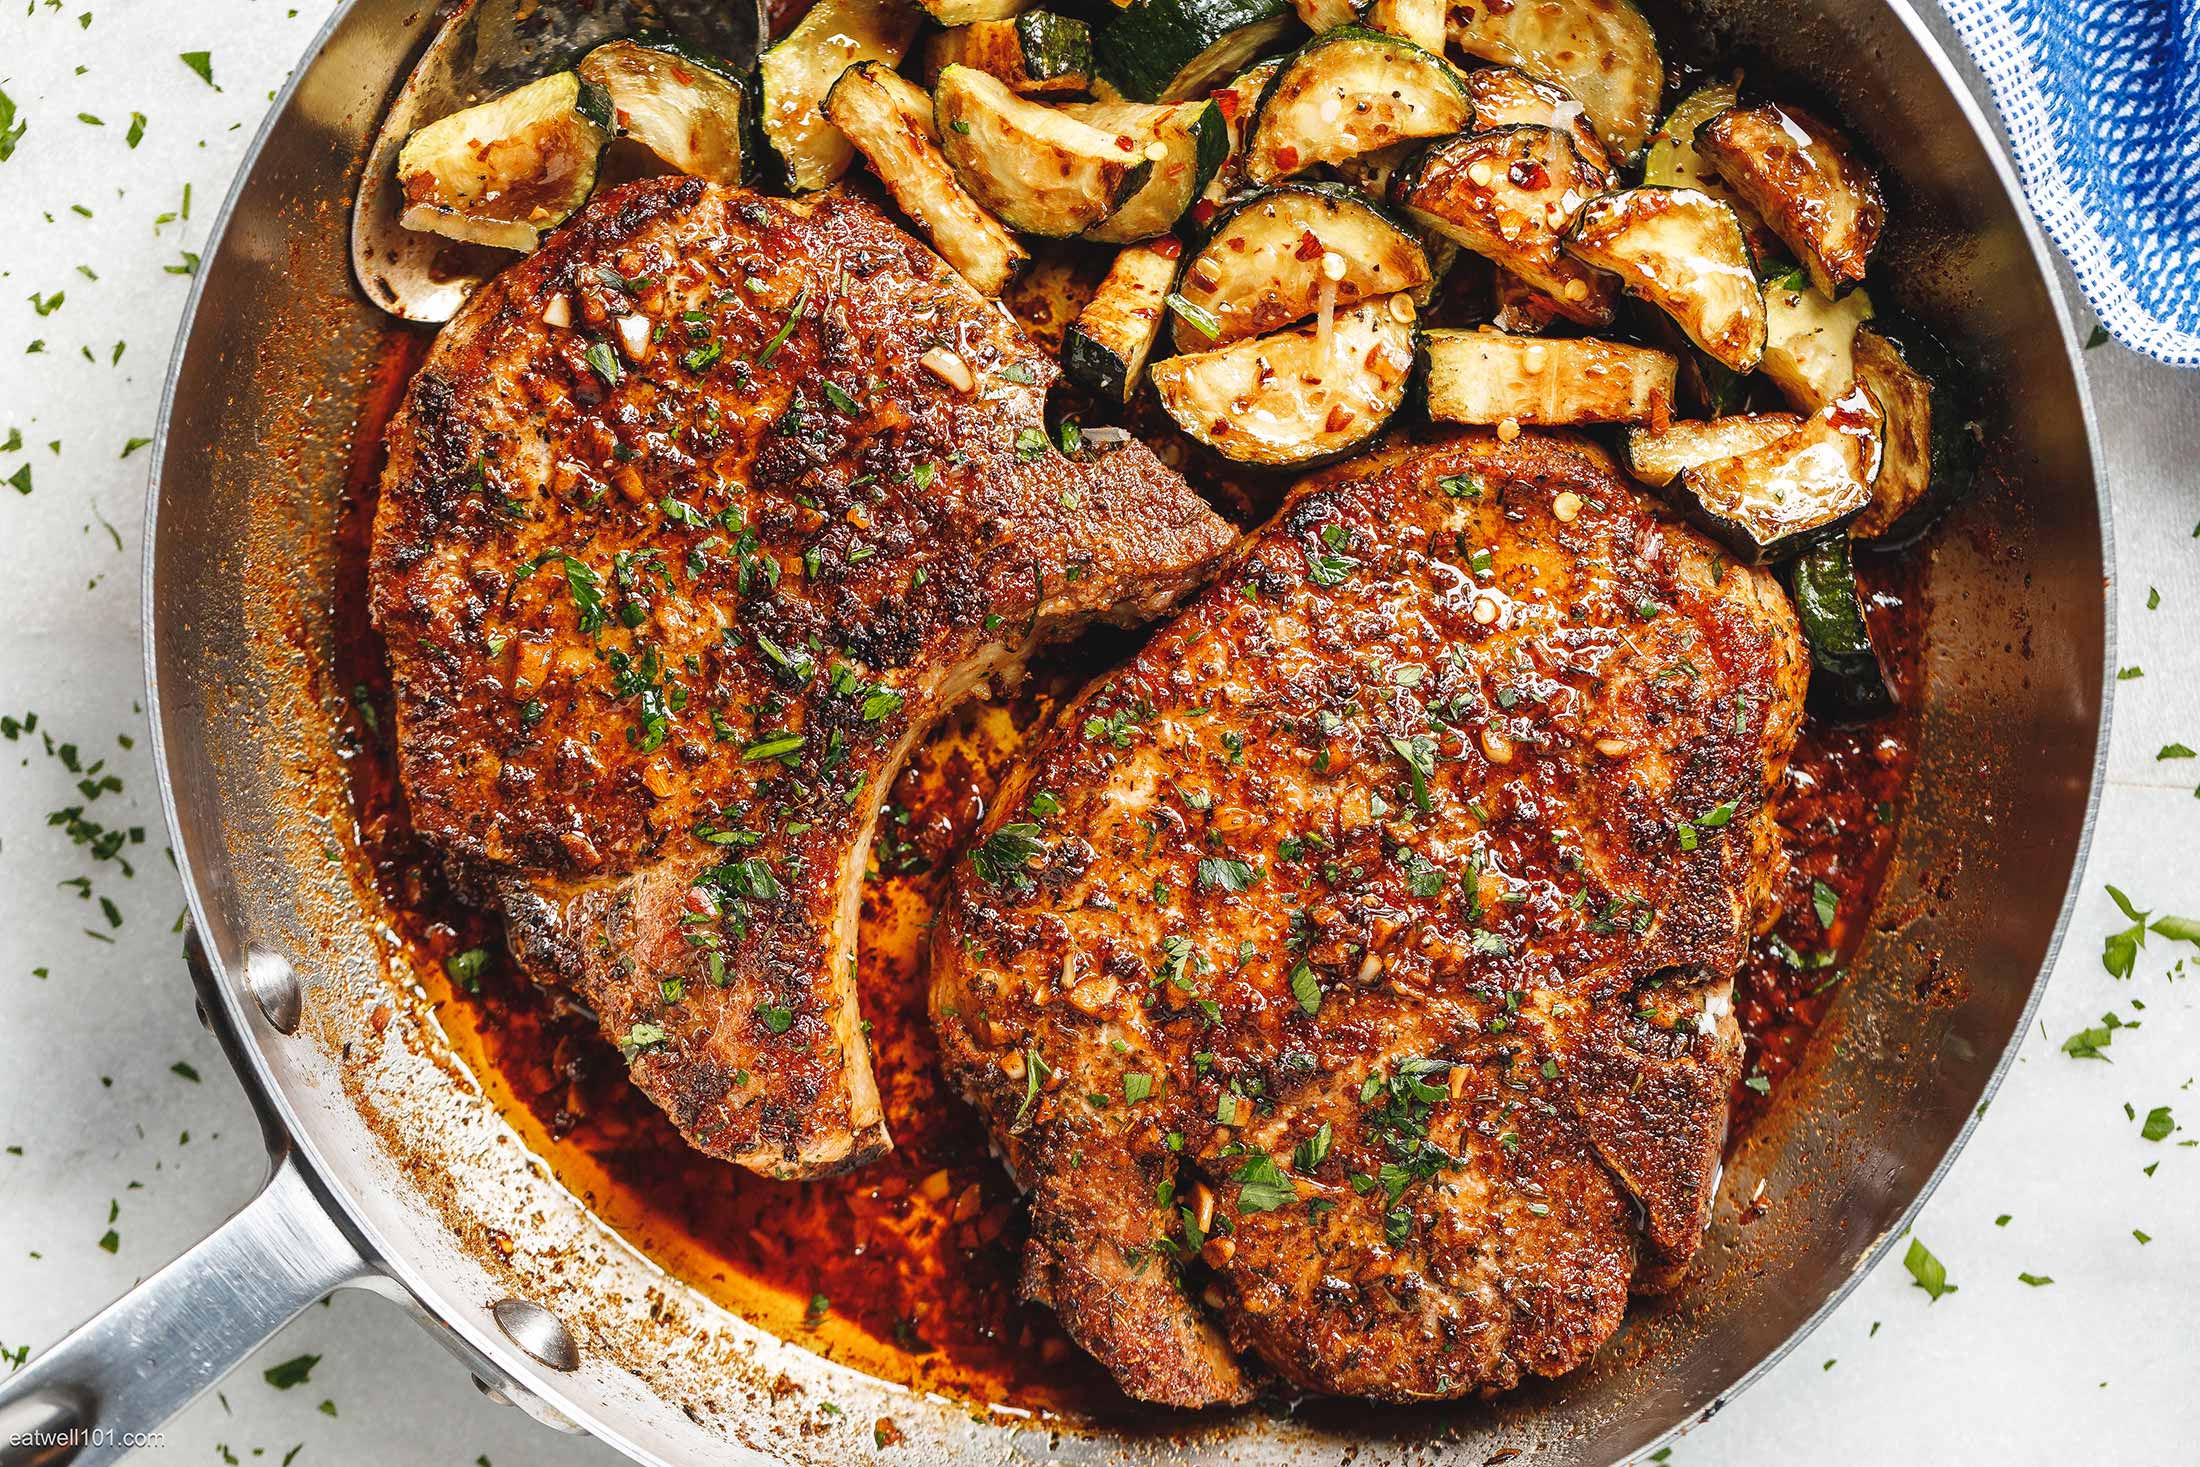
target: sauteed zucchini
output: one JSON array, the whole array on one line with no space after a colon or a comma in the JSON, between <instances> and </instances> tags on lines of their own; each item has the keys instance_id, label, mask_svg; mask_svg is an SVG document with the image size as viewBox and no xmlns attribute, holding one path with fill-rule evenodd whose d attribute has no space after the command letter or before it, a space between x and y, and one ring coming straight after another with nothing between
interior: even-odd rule
<instances>
[{"instance_id":1,"label":"sauteed zucchini","mask_svg":"<svg viewBox=\"0 0 2200 1467\"><path fill-rule=\"evenodd\" d=\"M1097 226L1140 189L1155 165L1129 134L1095 128L1059 110L1022 99L996 78L967 66L951 65L942 71L934 91L936 123L942 149L960 181L977 201L1010 228L1045 237L1073 237Z\"/></svg>"},{"instance_id":2,"label":"sauteed zucchini","mask_svg":"<svg viewBox=\"0 0 2200 1467\"><path fill-rule=\"evenodd\" d=\"M1469 123L1472 115L1465 92L1448 63L1404 39L1361 27L1345 26L1312 40L1282 66L1261 98L1246 148L1245 171L1252 183L1267 184L1321 165L1331 165L1408 140L1450 135Z\"/></svg>"},{"instance_id":3,"label":"sauteed zucchini","mask_svg":"<svg viewBox=\"0 0 2200 1467\"><path fill-rule=\"evenodd\" d=\"M1416 313L1410 297L1402 293L1364 302L1330 320L1206 352L1172 357L1149 368L1161 406L1187 434L1226 458L1243 463L1274 467L1310 465L1347 454L1378 435L1403 403L1414 362L1412 346Z\"/></svg>"},{"instance_id":4,"label":"sauteed zucchini","mask_svg":"<svg viewBox=\"0 0 2200 1467\"><path fill-rule=\"evenodd\" d=\"M969 65L996 77L1021 96L1075 98L1091 91L1095 72L1091 31L1083 19L1036 9L1008 19L975 21L934 35L926 50L927 79L935 82L939 72L951 64Z\"/></svg>"},{"instance_id":5,"label":"sauteed zucchini","mask_svg":"<svg viewBox=\"0 0 2200 1467\"><path fill-rule=\"evenodd\" d=\"M396 170L405 195L404 226L474 243L527 251L583 204L594 186L598 159L612 128L609 98L573 72L559 72L432 123L414 132L400 151Z\"/></svg>"},{"instance_id":6,"label":"sauteed zucchini","mask_svg":"<svg viewBox=\"0 0 2200 1467\"><path fill-rule=\"evenodd\" d=\"M632 137L669 165L685 173L729 185L741 182L745 174L744 139L752 104L739 79L724 64L670 37L637 36L596 47L577 68L582 81L600 87L609 99L614 126L620 135Z\"/></svg>"},{"instance_id":7,"label":"sauteed zucchini","mask_svg":"<svg viewBox=\"0 0 2200 1467\"><path fill-rule=\"evenodd\" d=\"M1102 26L1095 43L1102 76L1128 99L1149 102L1174 102L1200 96L1274 49L1297 27L1297 19L1287 0L1135 0Z\"/></svg>"},{"instance_id":8,"label":"sauteed zucchini","mask_svg":"<svg viewBox=\"0 0 2200 1467\"><path fill-rule=\"evenodd\" d=\"M1414 232L1377 205L1335 184L1289 184L1243 196L1212 219L1203 244L1189 258L1179 290L1183 299L1206 313L1205 317L1180 318L1174 333L1178 350L1208 349L1280 328L1317 313L1325 294L1334 308L1347 308L1368 297L1420 288L1431 279L1427 255ZM1203 327L1209 318L1216 328L1211 334Z\"/></svg>"}]
</instances>

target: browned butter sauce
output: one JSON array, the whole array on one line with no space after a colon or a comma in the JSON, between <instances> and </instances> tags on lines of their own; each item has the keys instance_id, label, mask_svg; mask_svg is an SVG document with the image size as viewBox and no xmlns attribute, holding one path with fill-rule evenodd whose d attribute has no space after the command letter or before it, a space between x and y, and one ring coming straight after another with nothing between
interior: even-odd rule
<instances>
[{"instance_id":1,"label":"browned butter sauce","mask_svg":"<svg viewBox=\"0 0 2200 1467\"><path fill-rule=\"evenodd\" d=\"M520 1136L604 1221L670 1271L768 1331L883 1378L1013 1410L1109 1417L1136 1409L1058 1329L1050 1312L1018 1302L1016 1283L1024 1226L1022 1208L976 1117L941 1080L925 1002L928 919L962 845L1024 733L1128 644L1097 639L1056 652L1012 697L963 708L919 750L898 780L874 849L862 920L859 989L895 1150L884 1160L842 1178L803 1184L769 1181L691 1151L664 1117L625 1081L623 1063L589 1017L520 978L502 953L499 922L457 900L410 826L396 772L385 653L366 616L366 563L385 424L426 349L426 337L393 329L357 432L341 522L335 676L351 702L344 723L351 791L372 876L414 950L443 1028ZM1735 997L1749 1045L1735 1123L1744 1127L1796 1061L1838 989L1839 967L1861 937L1882 878L1913 761L1908 717L1848 730L1806 721L1779 811L1790 860L1780 923L1755 945ZM1863 563L1875 599L1870 618L1898 690L1914 685L1921 648L1923 593L1910 558ZM1838 901L1830 929L1821 925L1813 900L1821 881Z\"/></svg>"}]
</instances>

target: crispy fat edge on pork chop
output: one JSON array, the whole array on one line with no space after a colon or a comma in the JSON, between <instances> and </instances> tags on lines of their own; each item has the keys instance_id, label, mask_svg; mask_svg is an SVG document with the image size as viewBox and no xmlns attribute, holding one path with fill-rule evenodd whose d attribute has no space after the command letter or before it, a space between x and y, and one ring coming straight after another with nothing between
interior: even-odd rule
<instances>
[{"instance_id":1,"label":"crispy fat edge on pork chop","mask_svg":"<svg viewBox=\"0 0 2200 1467\"><path fill-rule=\"evenodd\" d=\"M372 607L391 654L401 772L413 820L468 889L502 905L515 954L534 975L568 984L627 1057L633 1078L699 1148L771 1176L815 1176L863 1163L889 1146L852 981L861 884L875 818L904 752L945 709L989 680L1015 676L1032 648L1095 617L1144 621L1176 602L1233 540L1227 525L1142 445L1065 451L1049 436L1042 409L1057 368L939 259L862 200L832 192L789 203L686 179L653 179L605 192L534 256L486 285L440 335L392 424L372 561Z\"/></svg>"},{"instance_id":2,"label":"crispy fat edge on pork chop","mask_svg":"<svg viewBox=\"0 0 2200 1467\"><path fill-rule=\"evenodd\" d=\"M935 931L932 1008L948 1073L984 1114L1034 1212L1024 1282L1135 1397L1185 1406L1243 1399L1249 1371L1218 1349L1225 1340L1300 1387L1404 1402L1493 1391L1576 1368L1619 1326L1629 1293L1677 1281L1706 1223L1740 1050L1730 985L1767 887L1770 805L1798 728L1808 660L1780 589L1637 495L1599 451L1571 437L1461 433L1392 446L1304 481L1174 622L1061 713L998 796Z\"/></svg>"}]
</instances>

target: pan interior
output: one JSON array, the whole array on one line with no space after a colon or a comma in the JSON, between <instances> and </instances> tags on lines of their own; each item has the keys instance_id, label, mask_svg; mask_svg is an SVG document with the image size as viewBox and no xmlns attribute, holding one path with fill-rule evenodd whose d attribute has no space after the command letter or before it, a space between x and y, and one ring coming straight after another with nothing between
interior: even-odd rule
<instances>
[{"instance_id":1,"label":"pan interior","mask_svg":"<svg viewBox=\"0 0 2200 1467\"><path fill-rule=\"evenodd\" d=\"M323 35L240 184L180 353L158 482L148 605L159 729L182 862L209 951L232 981L254 950L286 955L309 983L305 1022L293 1039L258 1030L261 1073L330 1186L409 1287L505 1373L642 1460L724 1460L728 1440L782 1461L840 1463L884 1433L923 1463L1018 1450L1070 1460L1332 1461L1348 1443L1368 1462L1529 1449L1558 1464L1619 1458L1710 1407L1780 1350L1899 1224L1966 1127L2028 1011L2083 840L2103 712L2105 556L2083 398L2033 245L1974 129L1900 13L1877 0L1821 0L1808 14L1754 0L1687 13L1725 51L1777 66L1835 104L1897 177L1887 258L1910 306L1984 365L1994 390L1986 487L1931 544L1927 574L1934 608L1913 799L1875 932L1810 1057L1729 1162L1720 1207L1687 1289L1645 1309L1584 1372L1497 1403L1401 1414L1319 1406L1286 1417L1162 1418L1075 1433L899 1388L772 1336L685 1286L627 1245L531 1155L464 1064L356 858L367 842L346 791L348 686L335 662L345 560L336 555L345 490L370 469L352 428L401 385L406 362L349 284L343 200L369 131L430 18L397 0L359 0ZM583 1368L560 1378L524 1360L488 1324L488 1304L515 1293L545 1303L582 1340Z\"/></svg>"}]
</instances>

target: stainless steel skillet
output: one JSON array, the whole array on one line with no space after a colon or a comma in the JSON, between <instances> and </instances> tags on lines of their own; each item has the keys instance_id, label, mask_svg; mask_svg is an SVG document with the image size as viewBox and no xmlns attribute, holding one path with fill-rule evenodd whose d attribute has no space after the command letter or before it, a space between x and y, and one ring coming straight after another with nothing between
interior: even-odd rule
<instances>
[{"instance_id":1,"label":"stainless steel skillet","mask_svg":"<svg viewBox=\"0 0 2200 1467\"><path fill-rule=\"evenodd\" d=\"M1920 23L1901 0L1704 0L1689 13L1727 41L1824 90L1899 179L1887 258L1913 307L1952 337L1995 385L1988 486L1931 547L1932 624L1920 767L1881 921L1809 1061L1731 1160L1710 1237L1685 1290L1643 1311L1586 1371L1495 1405L1381 1414L1348 1406L1068 1430L904 1392L772 1338L687 1289L608 1232L521 1147L444 1041L354 865L330 666L336 512L362 407L390 384L376 366L382 320L350 282L346 209L368 136L434 18L410 0L353 0L325 29L256 142L209 249L173 368L151 505L145 616L154 731L175 848L199 937L198 996L265 1120L273 1169L267 1191L206 1242L0 1385L0 1442L45 1430L53 1445L0 1446L0 1466L105 1460L214 1380L268 1333L332 1287L366 1286L411 1309L493 1395L650 1463L854 1461L889 1420L912 1467L966 1460L1329 1462L1485 1461L1513 1448L1541 1463L1610 1462L1709 1412L1779 1357L1870 1266L1933 1185L2002 1074L2053 957L2094 810L2111 678L2105 495L2073 336L2006 162Z\"/></svg>"}]
</instances>

